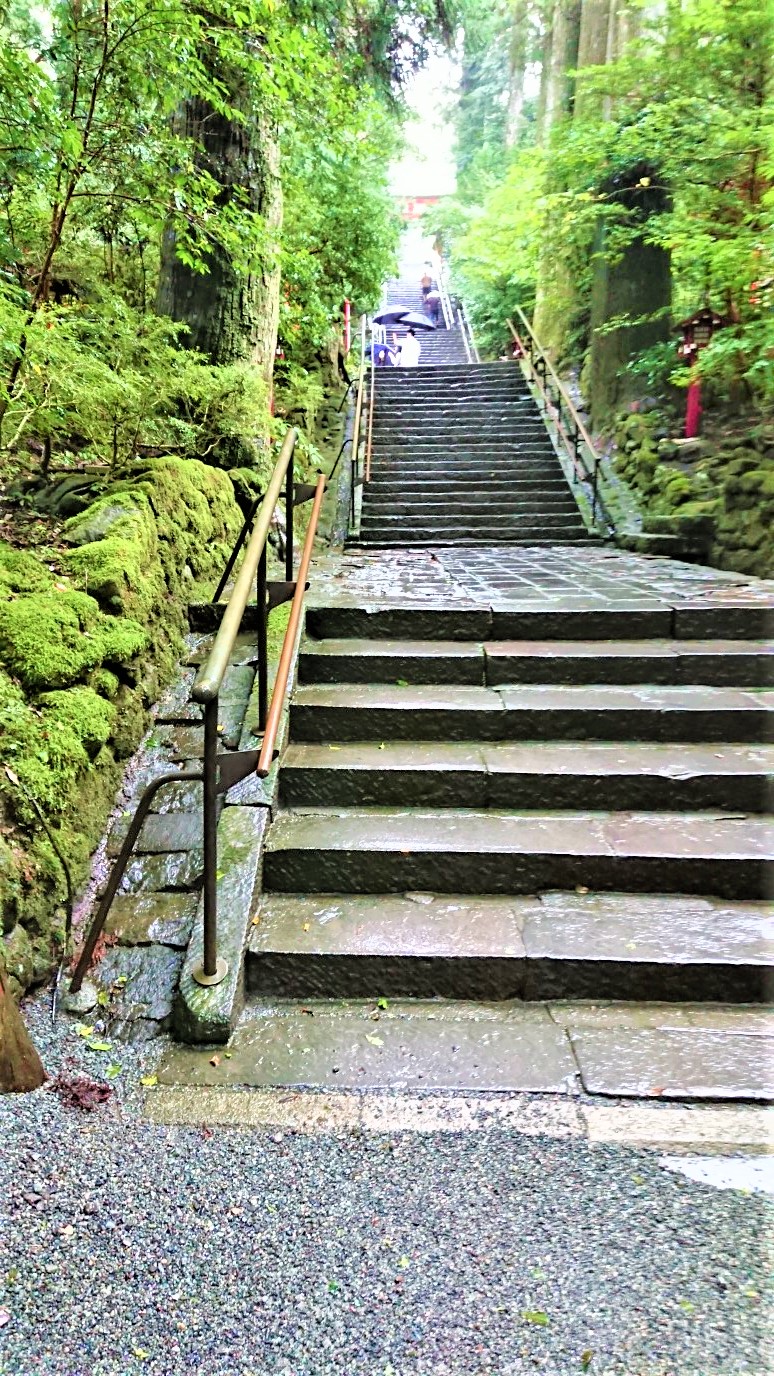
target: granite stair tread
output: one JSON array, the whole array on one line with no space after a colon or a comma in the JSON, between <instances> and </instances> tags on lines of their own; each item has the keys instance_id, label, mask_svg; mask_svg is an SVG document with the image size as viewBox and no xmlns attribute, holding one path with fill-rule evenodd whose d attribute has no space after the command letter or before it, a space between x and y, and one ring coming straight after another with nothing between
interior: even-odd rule
<instances>
[{"instance_id":1,"label":"granite stair tread","mask_svg":"<svg viewBox=\"0 0 774 1376\"><path fill-rule=\"evenodd\" d=\"M294 992L301 998L407 997L480 999L489 1001L602 998L609 996L679 1001L728 999L732 992L744 1003L766 1002L774 991L774 916L768 904L685 896L620 893L578 894L549 891L540 895L396 894L271 894L263 897L249 941L246 972L249 991L279 998Z\"/></svg>"}]
</instances>

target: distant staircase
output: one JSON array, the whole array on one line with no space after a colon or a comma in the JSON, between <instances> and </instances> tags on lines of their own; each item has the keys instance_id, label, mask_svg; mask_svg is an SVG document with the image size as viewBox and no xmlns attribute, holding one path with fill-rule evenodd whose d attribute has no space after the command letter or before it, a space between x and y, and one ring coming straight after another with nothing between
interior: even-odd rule
<instances>
[{"instance_id":1,"label":"distant staircase","mask_svg":"<svg viewBox=\"0 0 774 1376\"><path fill-rule=\"evenodd\" d=\"M537 407L518 368L508 363L437 365L428 368L379 370L376 383L371 480L364 488L359 544L379 547L428 545L557 544L587 542L593 538L587 531Z\"/></svg>"}]
</instances>

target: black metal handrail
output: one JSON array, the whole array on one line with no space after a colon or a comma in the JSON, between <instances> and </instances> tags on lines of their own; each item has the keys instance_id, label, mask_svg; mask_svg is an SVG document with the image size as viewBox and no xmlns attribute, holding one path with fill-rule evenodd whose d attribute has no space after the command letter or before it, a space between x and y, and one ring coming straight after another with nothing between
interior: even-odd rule
<instances>
[{"instance_id":1,"label":"black metal handrail","mask_svg":"<svg viewBox=\"0 0 774 1376\"><path fill-rule=\"evenodd\" d=\"M522 309L517 306L516 310L523 327L523 335L519 334L509 318L507 324L520 353L520 361L528 371L538 393L538 400L543 410L546 421L551 421L571 463L574 477L577 481L589 483L591 491L591 521L596 526L601 516L605 534L610 534L615 527L599 491L601 456L576 407Z\"/></svg>"},{"instance_id":2,"label":"black metal handrail","mask_svg":"<svg viewBox=\"0 0 774 1376\"><path fill-rule=\"evenodd\" d=\"M268 614L271 609L292 598L298 605L297 582L293 580L293 514L295 505L316 498L314 527L326 481L321 476L315 485L293 483L293 457L297 432L288 430L265 494L252 503L213 599L217 602L242 549L245 554L209 655L196 677L190 696L203 706L204 738L202 770L166 774L152 781L141 797L74 970L69 990L75 994L81 986L142 825L158 790L171 782L198 780L203 784L202 832L203 838L203 902L204 924L203 959L192 975L202 985L216 985L228 974L228 965L217 953L217 821L219 796L253 772L268 773L260 749L218 753L219 693L254 584L256 589L257 619L257 672L259 684L259 717L256 736L264 732L267 719L268 679ZM267 580L267 538L284 485L286 514L285 582ZM302 576L305 581L311 547L308 537L302 558Z\"/></svg>"}]
</instances>

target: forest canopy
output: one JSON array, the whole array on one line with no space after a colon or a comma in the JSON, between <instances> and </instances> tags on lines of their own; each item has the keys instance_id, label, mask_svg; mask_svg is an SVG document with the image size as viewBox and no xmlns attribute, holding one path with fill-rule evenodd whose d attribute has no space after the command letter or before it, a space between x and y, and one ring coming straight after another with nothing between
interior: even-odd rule
<instances>
[{"instance_id":1,"label":"forest canopy","mask_svg":"<svg viewBox=\"0 0 774 1376\"><path fill-rule=\"evenodd\" d=\"M630 0L611 6L604 0L468 0L462 43L462 81L455 111L459 181L457 199L441 209L437 225L452 246L454 274L486 346L502 348L504 318L518 306L535 315L537 329L558 360L579 365L629 328L628 344L618 351L634 360L651 385L687 380L676 359L672 324L707 304L727 322L701 356L701 370L723 394L739 387L766 407L774 401L774 56L774 8L770 0L666 0L654 5ZM625 262L631 286L624 307L616 302L615 269ZM630 280L640 272L641 284L633 293Z\"/></svg>"},{"instance_id":2,"label":"forest canopy","mask_svg":"<svg viewBox=\"0 0 774 1376\"><path fill-rule=\"evenodd\" d=\"M372 306L393 263L399 228L387 189L388 164L401 139L401 87L435 40L450 33L451 15L438 0L403 0L386 8L374 0L214 0L206 8L181 0L64 0L30 7L22 0L10 0L0 16L0 97L4 114L0 156L0 448L4 454L78 454L117 465L147 444L232 465L244 456L244 438L265 432L277 350L279 395L308 390L302 371L327 350L346 296L360 309Z\"/></svg>"}]
</instances>

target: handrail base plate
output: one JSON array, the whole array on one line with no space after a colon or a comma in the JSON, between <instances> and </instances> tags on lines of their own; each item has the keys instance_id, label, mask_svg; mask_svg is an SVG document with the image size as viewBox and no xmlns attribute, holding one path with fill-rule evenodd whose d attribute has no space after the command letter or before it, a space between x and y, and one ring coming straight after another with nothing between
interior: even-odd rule
<instances>
[{"instance_id":1,"label":"handrail base plate","mask_svg":"<svg viewBox=\"0 0 774 1376\"><path fill-rule=\"evenodd\" d=\"M204 973L203 963L198 964L190 973L195 982L204 987L211 987L220 984L227 976L229 969L228 962L219 956L216 961L216 970L214 974L208 975Z\"/></svg>"}]
</instances>

